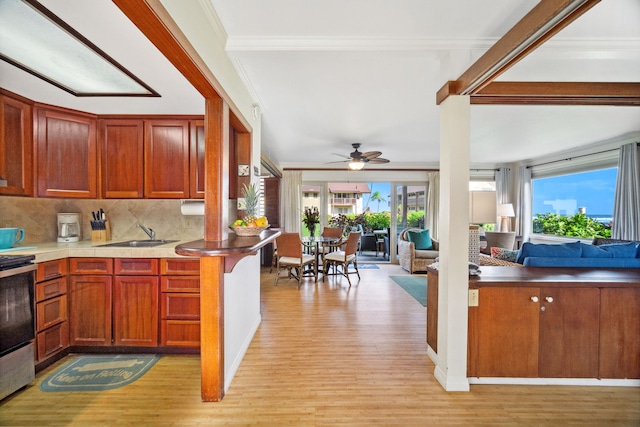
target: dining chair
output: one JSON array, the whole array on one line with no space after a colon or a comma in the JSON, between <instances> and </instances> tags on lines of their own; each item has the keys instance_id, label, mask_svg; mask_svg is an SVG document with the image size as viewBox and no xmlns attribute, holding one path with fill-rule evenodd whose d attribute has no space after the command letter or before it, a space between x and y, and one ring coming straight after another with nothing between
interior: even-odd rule
<instances>
[{"instance_id":1,"label":"dining chair","mask_svg":"<svg viewBox=\"0 0 640 427\"><path fill-rule=\"evenodd\" d=\"M298 282L298 288L300 287L303 274L305 267L310 267L314 269L315 282L317 280L315 255L303 254L303 243L298 233L283 233L276 238L277 253L276 270L276 274L274 286L277 286L278 281L281 269L287 269L288 273L288 278L294 277Z\"/></svg>"},{"instance_id":2,"label":"dining chair","mask_svg":"<svg viewBox=\"0 0 640 427\"><path fill-rule=\"evenodd\" d=\"M349 274L356 273L360 281L360 277L357 264L357 256L358 244L360 240L361 234L360 232L351 232L344 244L344 250L339 250L326 254L323 261L323 267L322 271L327 274L323 274L323 282L327 275L336 275L340 274L347 278L350 287L351 285ZM341 269L336 268L334 273L328 273L329 269L329 266L341 267ZM355 271L349 271L349 265L354 264Z\"/></svg>"}]
</instances>

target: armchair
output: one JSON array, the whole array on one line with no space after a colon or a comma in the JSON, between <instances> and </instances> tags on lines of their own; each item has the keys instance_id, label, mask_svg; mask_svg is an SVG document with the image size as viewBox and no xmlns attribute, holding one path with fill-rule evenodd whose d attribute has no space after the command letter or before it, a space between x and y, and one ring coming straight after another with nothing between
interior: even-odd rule
<instances>
[{"instance_id":1,"label":"armchair","mask_svg":"<svg viewBox=\"0 0 640 427\"><path fill-rule=\"evenodd\" d=\"M439 255L439 242L432 238L432 249L426 250L416 250L414 242L409 242L407 235L407 231L422 231L418 228L407 228L400 233L398 240L398 253L400 266L411 273L418 271L426 271L426 267L435 261L435 260Z\"/></svg>"}]
</instances>

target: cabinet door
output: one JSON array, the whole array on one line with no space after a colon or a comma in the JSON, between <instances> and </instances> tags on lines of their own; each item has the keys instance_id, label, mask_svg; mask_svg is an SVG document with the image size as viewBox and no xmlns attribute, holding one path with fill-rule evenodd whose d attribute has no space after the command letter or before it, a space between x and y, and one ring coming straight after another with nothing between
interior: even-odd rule
<instances>
[{"instance_id":1,"label":"cabinet door","mask_svg":"<svg viewBox=\"0 0 640 427\"><path fill-rule=\"evenodd\" d=\"M492 288L488 287L479 289L479 301L477 313L477 324L478 346L477 358L478 362L477 375L481 377L536 377L538 372L539 326L539 302L532 300L533 297L539 297L539 288Z\"/></svg>"},{"instance_id":2,"label":"cabinet door","mask_svg":"<svg viewBox=\"0 0 640 427\"><path fill-rule=\"evenodd\" d=\"M95 116L48 108L36 107L37 127L36 139L37 145L37 174L38 196L43 197L89 198L97 198L97 141L96 136L97 121Z\"/></svg>"},{"instance_id":3,"label":"cabinet door","mask_svg":"<svg viewBox=\"0 0 640 427\"><path fill-rule=\"evenodd\" d=\"M540 296L540 338L539 365L538 376L545 378L561 377L584 378L598 378L598 355L600 290L596 288L542 288Z\"/></svg>"},{"instance_id":4,"label":"cabinet door","mask_svg":"<svg viewBox=\"0 0 640 427\"><path fill-rule=\"evenodd\" d=\"M144 168L143 149L144 142L143 137L144 128L142 120L109 119L100 121L101 176L102 197L107 198L143 198L143 172Z\"/></svg>"},{"instance_id":5,"label":"cabinet door","mask_svg":"<svg viewBox=\"0 0 640 427\"><path fill-rule=\"evenodd\" d=\"M7 186L0 188L0 194L13 195L33 195L33 151L32 122L32 106L25 102L0 94L0 176L7 181Z\"/></svg>"},{"instance_id":6,"label":"cabinet door","mask_svg":"<svg viewBox=\"0 0 640 427\"><path fill-rule=\"evenodd\" d=\"M205 149L204 126L204 120L190 121L190 198L204 198L205 169L204 167Z\"/></svg>"},{"instance_id":7,"label":"cabinet door","mask_svg":"<svg viewBox=\"0 0 640 427\"><path fill-rule=\"evenodd\" d=\"M144 141L144 194L146 198L189 198L189 122L185 120L150 120L145 122Z\"/></svg>"},{"instance_id":8,"label":"cabinet door","mask_svg":"<svg viewBox=\"0 0 640 427\"><path fill-rule=\"evenodd\" d=\"M599 378L640 379L640 288L602 288L601 293L601 302L600 337L599 344L600 348L599 373Z\"/></svg>"},{"instance_id":9,"label":"cabinet door","mask_svg":"<svg viewBox=\"0 0 640 427\"><path fill-rule=\"evenodd\" d=\"M70 345L110 346L112 339L112 276L78 276L70 276L69 283L69 307Z\"/></svg>"},{"instance_id":10,"label":"cabinet door","mask_svg":"<svg viewBox=\"0 0 640 427\"><path fill-rule=\"evenodd\" d=\"M114 303L114 345L133 346L158 346L158 328L159 318L158 314L159 300L159 284L158 277L148 276L116 276L114 287L115 298Z\"/></svg>"}]
</instances>

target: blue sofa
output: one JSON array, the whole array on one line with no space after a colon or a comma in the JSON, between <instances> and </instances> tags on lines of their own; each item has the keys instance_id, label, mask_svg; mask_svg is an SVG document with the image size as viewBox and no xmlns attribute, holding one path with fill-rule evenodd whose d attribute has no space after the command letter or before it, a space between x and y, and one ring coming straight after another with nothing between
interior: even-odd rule
<instances>
[{"instance_id":1,"label":"blue sofa","mask_svg":"<svg viewBox=\"0 0 640 427\"><path fill-rule=\"evenodd\" d=\"M640 246L636 242L620 243L596 246L579 242L560 244L534 244L526 241L517 253L516 262L527 267L593 267L626 268L640 268Z\"/></svg>"}]
</instances>

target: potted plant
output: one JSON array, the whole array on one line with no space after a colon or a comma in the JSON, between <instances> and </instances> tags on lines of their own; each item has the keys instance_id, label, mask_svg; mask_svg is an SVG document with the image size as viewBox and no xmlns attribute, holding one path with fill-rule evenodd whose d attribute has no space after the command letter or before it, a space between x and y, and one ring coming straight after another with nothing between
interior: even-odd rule
<instances>
[{"instance_id":1,"label":"potted plant","mask_svg":"<svg viewBox=\"0 0 640 427\"><path fill-rule=\"evenodd\" d=\"M317 207L308 207L305 208L302 220L305 225L309 231L311 237L315 236L316 225L320 223L319 216L319 212Z\"/></svg>"}]
</instances>

